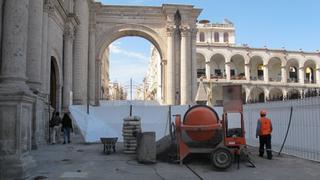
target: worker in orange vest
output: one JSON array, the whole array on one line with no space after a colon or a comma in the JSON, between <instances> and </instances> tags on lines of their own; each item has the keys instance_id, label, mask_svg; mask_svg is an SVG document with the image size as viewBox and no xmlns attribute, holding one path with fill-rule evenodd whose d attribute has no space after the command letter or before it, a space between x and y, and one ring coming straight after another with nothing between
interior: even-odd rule
<instances>
[{"instance_id":1,"label":"worker in orange vest","mask_svg":"<svg viewBox=\"0 0 320 180\"><path fill-rule=\"evenodd\" d=\"M263 157L264 151L264 145L266 145L267 158L270 159L272 159L271 140L272 124L270 119L266 117L267 112L265 111L267 110L261 110L260 113L260 118L258 119L256 133L256 137L257 139L259 135L259 145L260 143L259 150L259 156L262 157Z\"/></svg>"}]
</instances>

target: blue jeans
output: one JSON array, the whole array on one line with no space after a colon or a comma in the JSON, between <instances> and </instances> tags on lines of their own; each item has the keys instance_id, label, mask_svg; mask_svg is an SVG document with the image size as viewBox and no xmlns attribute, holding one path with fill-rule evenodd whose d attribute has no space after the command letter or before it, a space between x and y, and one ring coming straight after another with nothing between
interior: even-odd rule
<instances>
[{"instance_id":1,"label":"blue jeans","mask_svg":"<svg viewBox=\"0 0 320 180\"><path fill-rule=\"evenodd\" d=\"M64 142L68 142L69 144L70 140L70 128L65 127L63 128L64 136Z\"/></svg>"}]
</instances>

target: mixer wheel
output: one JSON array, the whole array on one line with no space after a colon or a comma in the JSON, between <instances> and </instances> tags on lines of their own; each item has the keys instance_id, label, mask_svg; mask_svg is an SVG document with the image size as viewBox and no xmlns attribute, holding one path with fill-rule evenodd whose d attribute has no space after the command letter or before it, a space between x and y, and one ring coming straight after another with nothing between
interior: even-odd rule
<instances>
[{"instance_id":1,"label":"mixer wheel","mask_svg":"<svg viewBox=\"0 0 320 180\"><path fill-rule=\"evenodd\" d=\"M222 170L226 169L230 167L232 162L232 154L229 149L222 147L218 147L211 153L211 157L212 165L216 168L220 170Z\"/></svg>"}]
</instances>

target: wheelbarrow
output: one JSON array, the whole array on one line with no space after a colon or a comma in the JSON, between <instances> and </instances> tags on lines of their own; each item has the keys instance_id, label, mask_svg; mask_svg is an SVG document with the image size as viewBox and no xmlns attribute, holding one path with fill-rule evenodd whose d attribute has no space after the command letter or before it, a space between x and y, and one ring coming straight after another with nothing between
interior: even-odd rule
<instances>
[{"instance_id":1,"label":"wheelbarrow","mask_svg":"<svg viewBox=\"0 0 320 180\"><path fill-rule=\"evenodd\" d=\"M103 145L103 152L107 154L110 154L111 153L111 149L113 149L113 152L116 152L115 146L118 139L119 138L115 137L108 138L103 137L101 138L100 139Z\"/></svg>"}]
</instances>

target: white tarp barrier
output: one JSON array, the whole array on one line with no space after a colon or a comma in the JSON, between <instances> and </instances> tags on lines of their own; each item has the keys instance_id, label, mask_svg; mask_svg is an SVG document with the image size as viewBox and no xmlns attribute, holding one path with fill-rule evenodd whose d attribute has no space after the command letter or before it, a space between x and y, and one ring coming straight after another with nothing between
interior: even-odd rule
<instances>
[{"instance_id":1,"label":"white tarp barrier","mask_svg":"<svg viewBox=\"0 0 320 180\"><path fill-rule=\"evenodd\" d=\"M100 137L118 137L118 141L123 141L122 132L123 119L130 115L130 104L126 101L122 102L118 101L116 102L110 101L112 102L102 102L100 106L90 107L89 115L86 112L87 110L85 105L74 105L70 107L70 110L73 118L77 125L80 129L84 137L86 142L96 142L100 141ZM156 132L156 140L158 140L169 133L169 127L174 120L173 114L179 114L183 117L185 113L189 107L188 105L180 106L161 106L154 103L142 102L137 103L133 101L132 110L132 115L141 117L141 124L143 132L150 131ZM217 106L216 110L220 118L222 114L222 108ZM171 108L171 122L169 122L169 108Z\"/></svg>"}]
</instances>

